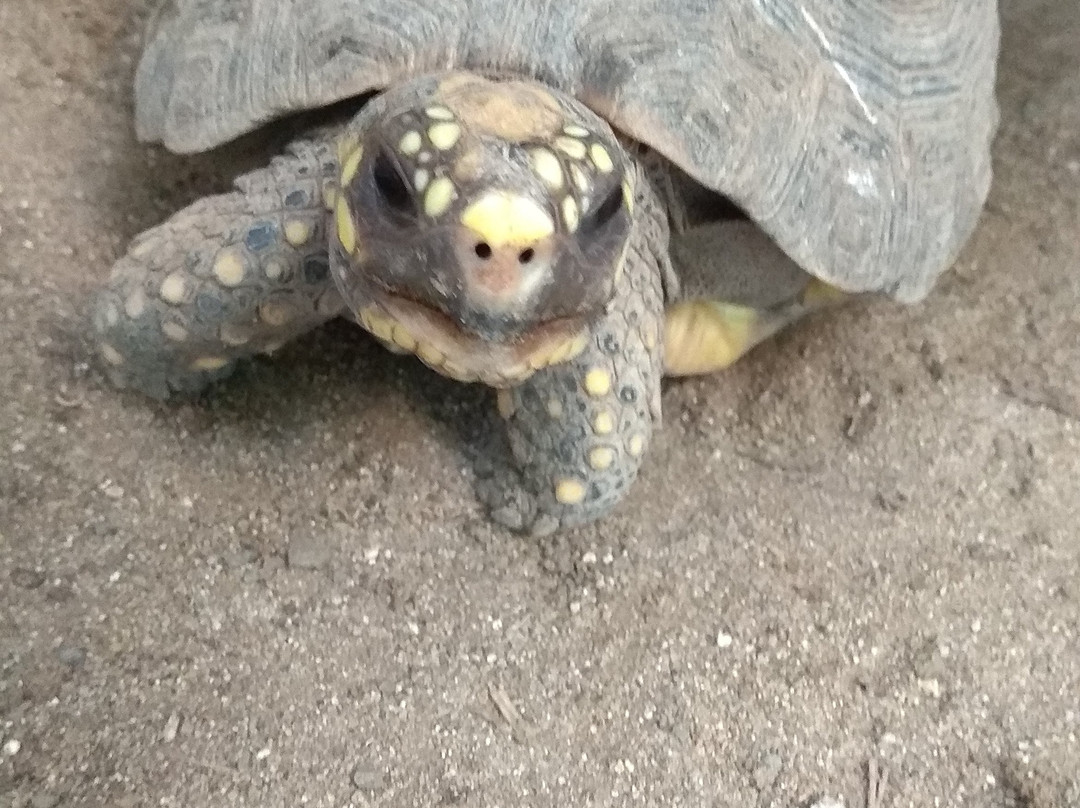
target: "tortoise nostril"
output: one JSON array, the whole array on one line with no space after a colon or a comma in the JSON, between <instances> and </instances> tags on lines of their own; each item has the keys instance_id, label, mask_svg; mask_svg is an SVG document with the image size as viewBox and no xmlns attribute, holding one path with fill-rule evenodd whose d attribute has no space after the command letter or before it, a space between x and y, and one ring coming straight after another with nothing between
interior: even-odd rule
<instances>
[{"instance_id":1,"label":"tortoise nostril","mask_svg":"<svg viewBox=\"0 0 1080 808\"><path fill-rule=\"evenodd\" d=\"M478 242L474 249L476 255L483 260L486 260L492 256L492 248L485 242Z\"/></svg>"},{"instance_id":2,"label":"tortoise nostril","mask_svg":"<svg viewBox=\"0 0 1080 808\"><path fill-rule=\"evenodd\" d=\"M535 252L532 248L527 248L520 253L518 257L520 264L528 264L534 258Z\"/></svg>"}]
</instances>

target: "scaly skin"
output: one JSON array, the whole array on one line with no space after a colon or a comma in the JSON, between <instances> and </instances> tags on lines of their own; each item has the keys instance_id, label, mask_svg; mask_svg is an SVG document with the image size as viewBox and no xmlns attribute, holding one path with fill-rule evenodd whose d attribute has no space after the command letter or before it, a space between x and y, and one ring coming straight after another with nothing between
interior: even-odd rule
<instances>
[{"instance_id":1,"label":"scaly skin","mask_svg":"<svg viewBox=\"0 0 1080 808\"><path fill-rule=\"evenodd\" d=\"M238 178L234 192L200 200L134 240L126 255L118 261L93 306L93 326L108 375L114 384L163 399L173 392L194 393L230 373L241 358L268 351L342 313L343 304L329 274L327 251L328 214L325 198L338 174L337 161L329 144L299 142L265 168Z\"/></svg>"}]
</instances>

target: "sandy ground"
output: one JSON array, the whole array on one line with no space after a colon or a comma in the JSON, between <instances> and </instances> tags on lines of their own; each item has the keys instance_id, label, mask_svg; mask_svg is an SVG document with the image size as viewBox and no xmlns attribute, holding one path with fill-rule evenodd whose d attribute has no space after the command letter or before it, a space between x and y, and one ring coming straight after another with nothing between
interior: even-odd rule
<instances>
[{"instance_id":1,"label":"sandy ground","mask_svg":"<svg viewBox=\"0 0 1080 808\"><path fill-rule=\"evenodd\" d=\"M664 396L667 424L631 500L603 525L545 541L511 536L487 524L472 496L469 445L486 425L487 394L444 381L375 347L354 328L334 326L254 365L201 401L159 405L108 390L86 361L82 333L86 295L132 235L231 175L236 153L188 162L134 144L129 83L143 19L141 5L123 0L4 0L0 5L0 614L0 805L523 806L807 806L831 796L850 808L952 805L1039 808L1080 805L1080 140L1080 8L1074 0L1006 0L995 187L975 238L930 300L909 309L884 302L817 317L777 339L722 376L668 385Z\"/></svg>"}]
</instances>

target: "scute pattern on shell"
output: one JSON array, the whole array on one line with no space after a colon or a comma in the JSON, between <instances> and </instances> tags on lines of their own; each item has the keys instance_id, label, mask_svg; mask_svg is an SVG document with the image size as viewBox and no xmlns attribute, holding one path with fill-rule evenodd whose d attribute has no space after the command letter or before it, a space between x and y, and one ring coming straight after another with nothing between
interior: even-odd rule
<instances>
[{"instance_id":1,"label":"scute pattern on shell","mask_svg":"<svg viewBox=\"0 0 1080 808\"><path fill-rule=\"evenodd\" d=\"M846 290L886 292L908 302L922 297L957 254L973 229L990 184L990 143L999 121L993 86L999 34L995 0L874 0L842 4L829 0L572 0L399 0L393 4L378 0L173 0L162 12L136 75L137 128L140 136L185 153L210 148L278 117L380 88L425 71L464 68L528 75L575 94L632 137L653 147L705 184L735 200L806 270Z\"/></svg>"}]
</instances>

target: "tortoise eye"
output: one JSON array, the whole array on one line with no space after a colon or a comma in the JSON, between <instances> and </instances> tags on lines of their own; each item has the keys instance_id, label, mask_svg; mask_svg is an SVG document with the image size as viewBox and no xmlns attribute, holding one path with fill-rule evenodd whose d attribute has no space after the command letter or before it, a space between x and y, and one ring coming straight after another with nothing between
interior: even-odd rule
<instances>
[{"instance_id":1,"label":"tortoise eye","mask_svg":"<svg viewBox=\"0 0 1080 808\"><path fill-rule=\"evenodd\" d=\"M603 199L599 205L589 212L582 224L582 230L594 231L609 223L614 217L622 206L622 189L620 185L616 184Z\"/></svg>"},{"instance_id":2,"label":"tortoise eye","mask_svg":"<svg viewBox=\"0 0 1080 808\"><path fill-rule=\"evenodd\" d=\"M381 199L393 210L400 213L412 212L414 208L412 195L409 188L398 169L396 161L383 149L377 156L372 170L375 187Z\"/></svg>"}]
</instances>

